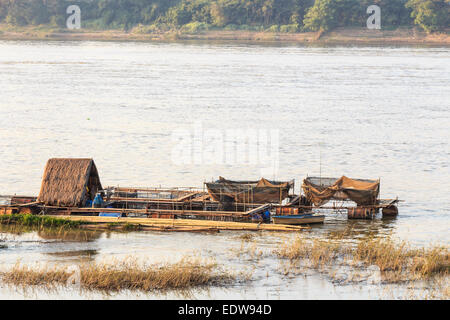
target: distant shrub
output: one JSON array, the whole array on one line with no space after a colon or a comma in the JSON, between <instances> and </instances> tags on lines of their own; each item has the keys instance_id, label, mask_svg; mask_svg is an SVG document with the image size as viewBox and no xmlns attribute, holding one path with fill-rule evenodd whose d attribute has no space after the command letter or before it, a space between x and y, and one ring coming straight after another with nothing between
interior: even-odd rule
<instances>
[{"instance_id":1,"label":"distant shrub","mask_svg":"<svg viewBox=\"0 0 450 320\"><path fill-rule=\"evenodd\" d=\"M59 27L65 27L66 22L63 16L61 15L55 15L57 16L52 16L50 19L50 24Z\"/></svg>"},{"instance_id":2,"label":"distant shrub","mask_svg":"<svg viewBox=\"0 0 450 320\"><path fill-rule=\"evenodd\" d=\"M181 32L186 33L190 33L194 34L209 29L209 25L207 23L195 21L190 23L189 23L182 26L181 28Z\"/></svg>"},{"instance_id":3,"label":"distant shrub","mask_svg":"<svg viewBox=\"0 0 450 320\"><path fill-rule=\"evenodd\" d=\"M224 29L225 30L236 30L240 27L238 25L234 24L229 24L225 26Z\"/></svg>"},{"instance_id":4,"label":"distant shrub","mask_svg":"<svg viewBox=\"0 0 450 320\"><path fill-rule=\"evenodd\" d=\"M268 32L278 32L279 30L279 26L277 25L273 25L265 30Z\"/></svg>"},{"instance_id":5,"label":"distant shrub","mask_svg":"<svg viewBox=\"0 0 450 320\"><path fill-rule=\"evenodd\" d=\"M241 30L247 30L247 31L251 30L251 27L249 25L243 24L244 25L240 25L239 28Z\"/></svg>"},{"instance_id":6,"label":"distant shrub","mask_svg":"<svg viewBox=\"0 0 450 320\"><path fill-rule=\"evenodd\" d=\"M139 24L131 30L135 33L145 34L149 34L167 31L171 28L168 25L159 23L153 23L155 24L147 25Z\"/></svg>"},{"instance_id":7,"label":"distant shrub","mask_svg":"<svg viewBox=\"0 0 450 320\"><path fill-rule=\"evenodd\" d=\"M245 25L241 25L237 28L239 28L239 30L254 31L264 31L264 26L258 25L249 25L243 24Z\"/></svg>"},{"instance_id":8,"label":"distant shrub","mask_svg":"<svg viewBox=\"0 0 450 320\"><path fill-rule=\"evenodd\" d=\"M294 33L299 31L299 25L297 24L290 24L288 25L281 25L280 28L280 32L287 33Z\"/></svg>"}]
</instances>

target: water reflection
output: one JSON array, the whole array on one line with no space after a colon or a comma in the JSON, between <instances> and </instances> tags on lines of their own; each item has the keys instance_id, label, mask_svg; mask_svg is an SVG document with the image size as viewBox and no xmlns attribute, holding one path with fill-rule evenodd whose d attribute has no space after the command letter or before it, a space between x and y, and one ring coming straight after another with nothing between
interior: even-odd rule
<instances>
[{"instance_id":1,"label":"water reflection","mask_svg":"<svg viewBox=\"0 0 450 320\"><path fill-rule=\"evenodd\" d=\"M339 223L331 224L325 228L325 237L329 239L362 240L375 237L384 237L392 234L395 229L395 220L376 219L374 220L349 220L344 223Z\"/></svg>"},{"instance_id":2,"label":"water reflection","mask_svg":"<svg viewBox=\"0 0 450 320\"><path fill-rule=\"evenodd\" d=\"M46 255L60 259L66 263L83 263L95 261L95 256L99 254L98 250L96 249L86 249L82 250L69 250L65 251L47 252L45 253Z\"/></svg>"},{"instance_id":3,"label":"water reflection","mask_svg":"<svg viewBox=\"0 0 450 320\"><path fill-rule=\"evenodd\" d=\"M90 249L86 250L73 250L69 251L49 252L45 253L48 255L60 257L69 257L80 256L80 257L97 255L98 253L98 251L94 249Z\"/></svg>"},{"instance_id":4,"label":"water reflection","mask_svg":"<svg viewBox=\"0 0 450 320\"><path fill-rule=\"evenodd\" d=\"M102 235L102 232L95 231L79 230L62 230L42 229L37 232L38 236L46 240L56 240L67 241L84 242L88 242L96 240Z\"/></svg>"},{"instance_id":5,"label":"water reflection","mask_svg":"<svg viewBox=\"0 0 450 320\"><path fill-rule=\"evenodd\" d=\"M88 242L93 241L99 238L103 233L98 231L84 230L66 230L62 228L58 229L48 228L39 228L27 226L15 225L0 225L0 235L3 234L3 237L10 236L15 236L19 237L28 234L36 234L40 238L44 240L56 240L65 241L84 242Z\"/></svg>"}]
</instances>

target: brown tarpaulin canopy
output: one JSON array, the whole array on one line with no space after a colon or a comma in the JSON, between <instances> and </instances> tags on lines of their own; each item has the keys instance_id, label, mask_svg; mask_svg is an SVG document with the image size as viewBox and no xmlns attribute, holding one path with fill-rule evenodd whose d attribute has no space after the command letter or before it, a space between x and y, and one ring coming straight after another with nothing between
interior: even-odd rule
<instances>
[{"instance_id":1,"label":"brown tarpaulin canopy","mask_svg":"<svg viewBox=\"0 0 450 320\"><path fill-rule=\"evenodd\" d=\"M355 202L359 205L371 205L375 204L379 193L380 180L373 180L353 179L343 176L340 178L327 178L309 177L303 180L302 188L306 197L317 206L321 206L330 200L351 200Z\"/></svg>"},{"instance_id":2,"label":"brown tarpaulin canopy","mask_svg":"<svg viewBox=\"0 0 450 320\"><path fill-rule=\"evenodd\" d=\"M226 199L241 203L269 203L280 202L287 197L290 189L293 185L293 181L287 182L282 182L272 181L262 178L257 181L236 181L228 180L220 176L218 180L212 183L206 183L208 190L208 192L215 201L223 201Z\"/></svg>"}]
</instances>

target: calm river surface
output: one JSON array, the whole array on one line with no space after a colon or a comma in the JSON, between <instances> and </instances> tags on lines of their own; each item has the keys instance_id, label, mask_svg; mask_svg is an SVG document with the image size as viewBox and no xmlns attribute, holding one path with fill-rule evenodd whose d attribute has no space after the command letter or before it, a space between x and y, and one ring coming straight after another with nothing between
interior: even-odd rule
<instances>
[{"instance_id":1,"label":"calm river surface","mask_svg":"<svg viewBox=\"0 0 450 320\"><path fill-rule=\"evenodd\" d=\"M194 135L199 124L204 131L213 129L222 134L240 129L253 129L262 132L276 131L279 135L278 170L266 178L295 179L297 193L303 177L321 174L325 176L381 179L382 198L398 197L403 200L398 219L350 222L344 216L328 215L324 226L313 228L308 234L321 237L353 226L361 237L370 232L410 241L415 245L450 244L450 52L449 48L326 47L268 46L241 44L145 43L119 42L29 42L0 41L0 194L38 195L44 165L50 157L87 157L95 159L103 185L138 186L192 186L201 188L203 182L222 176L232 179L260 179L262 172L259 165L210 163L206 160L182 164L172 155L177 143L172 136L181 128ZM197 252L239 269L249 266L255 267L254 281L249 284L194 293L194 298L330 298L347 299L384 297L383 290L375 285L347 286L337 285L317 274L286 279L277 271L279 262L269 255L255 262L237 258L232 252L243 244L236 233L224 232L215 235L150 233L102 234L88 242L63 242L32 232L17 235L2 231L0 238L8 247L0 250L1 268L10 267L19 259L28 263L73 263L85 259L99 260L130 255L151 261L162 261ZM255 238L258 247L269 251L289 235L263 234ZM0 297L52 298L52 293L24 293L0 286ZM83 298L87 295L68 290L53 297ZM131 293L120 293L121 298L148 298ZM105 297L100 294L87 294L89 298ZM156 297L177 297L170 294Z\"/></svg>"}]
</instances>

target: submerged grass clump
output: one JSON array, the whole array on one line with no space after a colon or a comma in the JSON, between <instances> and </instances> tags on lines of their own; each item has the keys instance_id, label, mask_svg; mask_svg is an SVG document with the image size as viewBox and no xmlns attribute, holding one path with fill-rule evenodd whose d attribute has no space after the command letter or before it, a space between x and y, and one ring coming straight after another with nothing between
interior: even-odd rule
<instances>
[{"instance_id":1,"label":"submerged grass clump","mask_svg":"<svg viewBox=\"0 0 450 320\"><path fill-rule=\"evenodd\" d=\"M52 217L48 216L44 216L28 214L13 214L11 215L0 215L0 224L8 225L12 224L31 227L35 227L60 228L71 229L75 228L79 228L82 223L81 221L74 221L66 219Z\"/></svg>"},{"instance_id":2,"label":"submerged grass clump","mask_svg":"<svg viewBox=\"0 0 450 320\"><path fill-rule=\"evenodd\" d=\"M82 289L89 290L98 290L108 292L116 292L122 290L158 291L172 289L181 290L212 285L223 285L235 279L229 272L217 272L215 263L194 259L185 258L176 263L159 265L141 265L131 258L114 264L100 263L90 263L80 265L79 274L79 284ZM77 279L73 277L75 271L69 271L66 267L42 268L35 269L17 264L12 269L1 274L2 279L5 283L23 287L32 286L39 286L49 288L53 288L57 286L65 286L76 283Z\"/></svg>"},{"instance_id":3,"label":"submerged grass clump","mask_svg":"<svg viewBox=\"0 0 450 320\"><path fill-rule=\"evenodd\" d=\"M120 222L111 222L106 224L106 228L110 230L119 231L130 232L134 231L138 231L142 229L142 227L140 224L136 224L127 222L124 223Z\"/></svg>"},{"instance_id":4,"label":"submerged grass clump","mask_svg":"<svg viewBox=\"0 0 450 320\"><path fill-rule=\"evenodd\" d=\"M52 287L58 284L64 284L72 274L65 269L49 268L48 267L38 270L35 269L28 266L23 266L17 263L10 271L2 273L2 280L6 283L18 285L29 286L44 286L48 288Z\"/></svg>"},{"instance_id":5,"label":"submerged grass clump","mask_svg":"<svg viewBox=\"0 0 450 320\"><path fill-rule=\"evenodd\" d=\"M167 264L155 267L141 267L132 261L125 261L119 265L97 264L86 265L81 268L81 282L83 287L87 289L95 290L118 291L123 289L149 291L156 290L179 289L185 289L193 287L215 284L219 284L231 278L225 274L220 275L214 272L215 264L209 263L203 263L198 260L192 260L184 259L179 262L174 264Z\"/></svg>"},{"instance_id":6,"label":"submerged grass clump","mask_svg":"<svg viewBox=\"0 0 450 320\"><path fill-rule=\"evenodd\" d=\"M252 241L254 238L254 234L250 233L246 232L248 233L244 233L236 237L237 238L243 241Z\"/></svg>"},{"instance_id":7,"label":"submerged grass clump","mask_svg":"<svg viewBox=\"0 0 450 320\"><path fill-rule=\"evenodd\" d=\"M4 243L2 243L6 241L6 237L4 237L1 233L0 236L0 249L5 249L9 247Z\"/></svg>"},{"instance_id":8,"label":"submerged grass clump","mask_svg":"<svg viewBox=\"0 0 450 320\"><path fill-rule=\"evenodd\" d=\"M450 268L450 258L448 248L440 246L436 246L428 248L414 249L407 242L396 243L391 238L377 239L372 238L365 241L360 241L357 246L352 252L354 258L362 262L367 265L375 265L379 267L381 271L392 271L408 273L418 278L424 278L439 274L448 275Z\"/></svg>"},{"instance_id":9,"label":"submerged grass clump","mask_svg":"<svg viewBox=\"0 0 450 320\"><path fill-rule=\"evenodd\" d=\"M431 276L435 274L443 274L448 275L450 270L450 258L448 250L444 247L435 247L427 250L423 249L418 251L416 256L411 267L413 271L423 277L427 277ZM446 289L449 290L449 288Z\"/></svg>"},{"instance_id":10,"label":"submerged grass clump","mask_svg":"<svg viewBox=\"0 0 450 320\"><path fill-rule=\"evenodd\" d=\"M338 245L339 244L328 240L322 240L318 239L312 240L307 240L301 237L297 237L293 242L286 242L279 248L275 252L278 257L289 259L290 261L297 260L306 260L312 268L317 268L326 265L337 259L343 248Z\"/></svg>"},{"instance_id":11,"label":"submerged grass clump","mask_svg":"<svg viewBox=\"0 0 450 320\"><path fill-rule=\"evenodd\" d=\"M386 239L369 239L366 241L360 241L357 246L352 252L353 258L354 258L368 265L375 265L379 267L381 271L400 271L405 267L406 267L410 258L415 253L408 249L406 242L395 243L388 238Z\"/></svg>"},{"instance_id":12,"label":"submerged grass clump","mask_svg":"<svg viewBox=\"0 0 450 320\"><path fill-rule=\"evenodd\" d=\"M306 239L299 236L292 241L285 242L273 252L280 258L292 263L302 261L310 268L323 270L337 266L350 267L354 274L362 270L368 271L375 267L381 272L381 276L385 282L391 283L414 280L425 280L435 276L447 277L450 270L450 260L448 248L440 246L418 249L412 248L408 243L393 241L390 237L381 239L370 238L360 240L356 245L342 241L315 239Z\"/></svg>"},{"instance_id":13,"label":"submerged grass clump","mask_svg":"<svg viewBox=\"0 0 450 320\"><path fill-rule=\"evenodd\" d=\"M122 230L125 231L139 231L141 229L141 225L139 224L133 224L126 222L126 223L122 225Z\"/></svg>"}]
</instances>

